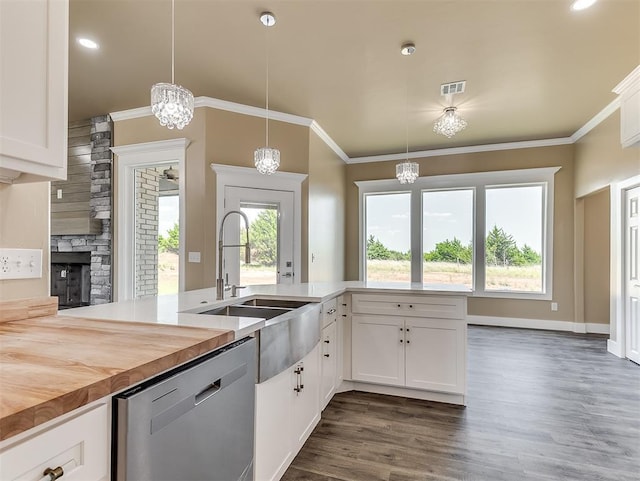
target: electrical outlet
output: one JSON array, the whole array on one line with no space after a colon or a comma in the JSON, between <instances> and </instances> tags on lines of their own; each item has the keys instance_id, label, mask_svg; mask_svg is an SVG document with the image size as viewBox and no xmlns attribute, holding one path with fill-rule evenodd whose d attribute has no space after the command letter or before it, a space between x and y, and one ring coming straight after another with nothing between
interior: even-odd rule
<instances>
[{"instance_id":1,"label":"electrical outlet","mask_svg":"<svg viewBox=\"0 0 640 481\"><path fill-rule=\"evenodd\" d=\"M0 248L0 279L15 279L38 278L42 277L42 249L18 249Z\"/></svg>"},{"instance_id":2,"label":"electrical outlet","mask_svg":"<svg viewBox=\"0 0 640 481\"><path fill-rule=\"evenodd\" d=\"M558 311L558 303L556 302L552 302L551 305L551 311Z\"/></svg>"}]
</instances>

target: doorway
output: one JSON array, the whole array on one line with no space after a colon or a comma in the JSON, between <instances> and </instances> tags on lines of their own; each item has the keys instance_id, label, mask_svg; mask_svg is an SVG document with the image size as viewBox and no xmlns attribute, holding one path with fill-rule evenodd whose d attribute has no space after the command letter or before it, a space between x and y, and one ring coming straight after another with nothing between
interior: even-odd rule
<instances>
[{"instance_id":1,"label":"doorway","mask_svg":"<svg viewBox=\"0 0 640 481\"><path fill-rule=\"evenodd\" d=\"M226 249L223 258L223 271L226 283L238 285L289 284L294 282L295 275L294 266L294 229L293 225L294 215L294 193L290 191L273 190L230 186L225 186L225 212L236 210L245 213L249 221L249 240L251 248L251 263L246 265L239 249ZM228 245L245 244L247 237L246 229L239 216L228 217L224 235L224 243Z\"/></svg>"},{"instance_id":2,"label":"doorway","mask_svg":"<svg viewBox=\"0 0 640 481\"><path fill-rule=\"evenodd\" d=\"M625 280L624 293L626 336L626 357L636 363L640 364L640 241L639 237L640 221L640 185L625 191L625 223L624 246L625 268L624 276Z\"/></svg>"}]
</instances>

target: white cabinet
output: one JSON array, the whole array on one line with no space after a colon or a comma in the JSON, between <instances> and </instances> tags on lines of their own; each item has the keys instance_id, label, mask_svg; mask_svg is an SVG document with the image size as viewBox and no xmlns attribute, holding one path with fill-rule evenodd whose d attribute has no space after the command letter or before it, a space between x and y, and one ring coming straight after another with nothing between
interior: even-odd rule
<instances>
[{"instance_id":1,"label":"white cabinet","mask_svg":"<svg viewBox=\"0 0 640 481\"><path fill-rule=\"evenodd\" d=\"M90 481L106 481L109 474L110 453L108 404L104 403L63 421L10 446L0 452L0 481L40 481L45 475L45 470L63 468L63 480Z\"/></svg>"},{"instance_id":2,"label":"white cabinet","mask_svg":"<svg viewBox=\"0 0 640 481\"><path fill-rule=\"evenodd\" d=\"M352 298L352 379L356 381L440 392L450 394L465 395L466 351L466 341L465 298L449 296L402 296L398 295L378 296L354 294Z\"/></svg>"},{"instance_id":3,"label":"white cabinet","mask_svg":"<svg viewBox=\"0 0 640 481\"><path fill-rule=\"evenodd\" d=\"M67 152L67 135L68 9L68 0L2 0L0 4L0 69L2 76L0 87L0 181L7 182L37 181L66 178Z\"/></svg>"},{"instance_id":4,"label":"white cabinet","mask_svg":"<svg viewBox=\"0 0 640 481\"><path fill-rule=\"evenodd\" d=\"M620 129L621 141L622 147L640 146L640 65L634 70L612 91L620 95L620 108L621 124Z\"/></svg>"},{"instance_id":5,"label":"white cabinet","mask_svg":"<svg viewBox=\"0 0 640 481\"><path fill-rule=\"evenodd\" d=\"M256 385L255 449L254 470L254 481L268 481L279 480L320 419L319 397L320 383L320 348L318 344L305 358L280 374L266 381Z\"/></svg>"},{"instance_id":6,"label":"white cabinet","mask_svg":"<svg viewBox=\"0 0 640 481\"><path fill-rule=\"evenodd\" d=\"M321 382L321 402L320 406L322 410L326 407L335 392L338 372L337 371L337 324L335 320L323 329L321 337L321 348L322 354L321 361L322 365L321 370L322 375Z\"/></svg>"}]
</instances>

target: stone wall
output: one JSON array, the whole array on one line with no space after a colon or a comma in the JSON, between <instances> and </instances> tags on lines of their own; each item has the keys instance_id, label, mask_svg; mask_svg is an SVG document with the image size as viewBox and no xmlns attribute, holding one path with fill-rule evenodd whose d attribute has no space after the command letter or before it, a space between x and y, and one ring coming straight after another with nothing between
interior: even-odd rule
<instances>
[{"instance_id":1,"label":"stone wall","mask_svg":"<svg viewBox=\"0 0 640 481\"><path fill-rule=\"evenodd\" d=\"M94 235L76 234L51 236L51 252L91 252L91 280L90 305L112 302L112 227L111 223L112 203L112 153L111 153L113 125L109 116L105 115L92 118L90 132L86 139L86 143L91 146L91 194L90 199L91 217L102 220L102 233ZM78 138L74 144L78 144Z\"/></svg>"},{"instance_id":2,"label":"stone wall","mask_svg":"<svg viewBox=\"0 0 640 481\"><path fill-rule=\"evenodd\" d=\"M137 297L156 295L158 291L158 223L159 170L152 168L140 169L135 170L135 201L136 223L135 235L136 249L136 278L135 292Z\"/></svg>"}]
</instances>

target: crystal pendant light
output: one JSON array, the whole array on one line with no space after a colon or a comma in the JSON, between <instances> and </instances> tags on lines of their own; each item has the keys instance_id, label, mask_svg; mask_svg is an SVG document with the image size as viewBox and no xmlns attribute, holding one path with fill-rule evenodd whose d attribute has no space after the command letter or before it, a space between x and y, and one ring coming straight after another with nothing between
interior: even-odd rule
<instances>
[{"instance_id":1,"label":"crystal pendant light","mask_svg":"<svg viewBox=\"0 0 640 481\"><path fill-rule=\"evenodd\" d=\"M444 113L434 124L433 131L448 138L450 138L467 127L467 122L457 114L456 107L451 106L444 109Z\"/></svg>"},{"instance_id":2,"label":"crystal pendant light","mask_svg":"<svg viewBox=\"0 0 640 481\"><path fill-rule=\"evenodd\" d=\"M175 128L182 129L189 124L193 117L194 105L194 98L192 92L181 86L175 84L175 0L172 0L172 83L157 83L151 87L151 108L152 112L158 119L161 125L171 129Z\"/></svg>"},{"instance_id":3,"label":"crystal pendant light","mask_svg":"<svg viewBox=\"0 0 640 481\"><path fill-rule=\"evenodd\" d=\"M419 176L419 164L409 160L408 125L408 80L407 78L406 93L406 107L405 130L406 152L406 160L403 162L396 165L396 177L401 184L411 184L415 182ZM408 43L401 46L401 54L405 56L411 56L416 50L414 43Z\"/></svg>"},{"instance_id":4,"label":"crystal pendant light","mask_svg":"<svg viewBox=\"0 0 640 481\"><path fill-rule=\"evenodd\" d=\"M267 43L266 66L266 136L266 146L256 149L254 156L254 161L256 169L262 174L270 175L276 172L280 164L280 150L269 147L269 66L268 45ZM271 12L263 12L260 16L260 20L263 25L268 28L273 26L276 22L275 17Z\"/></svg>"}]
</instances>

